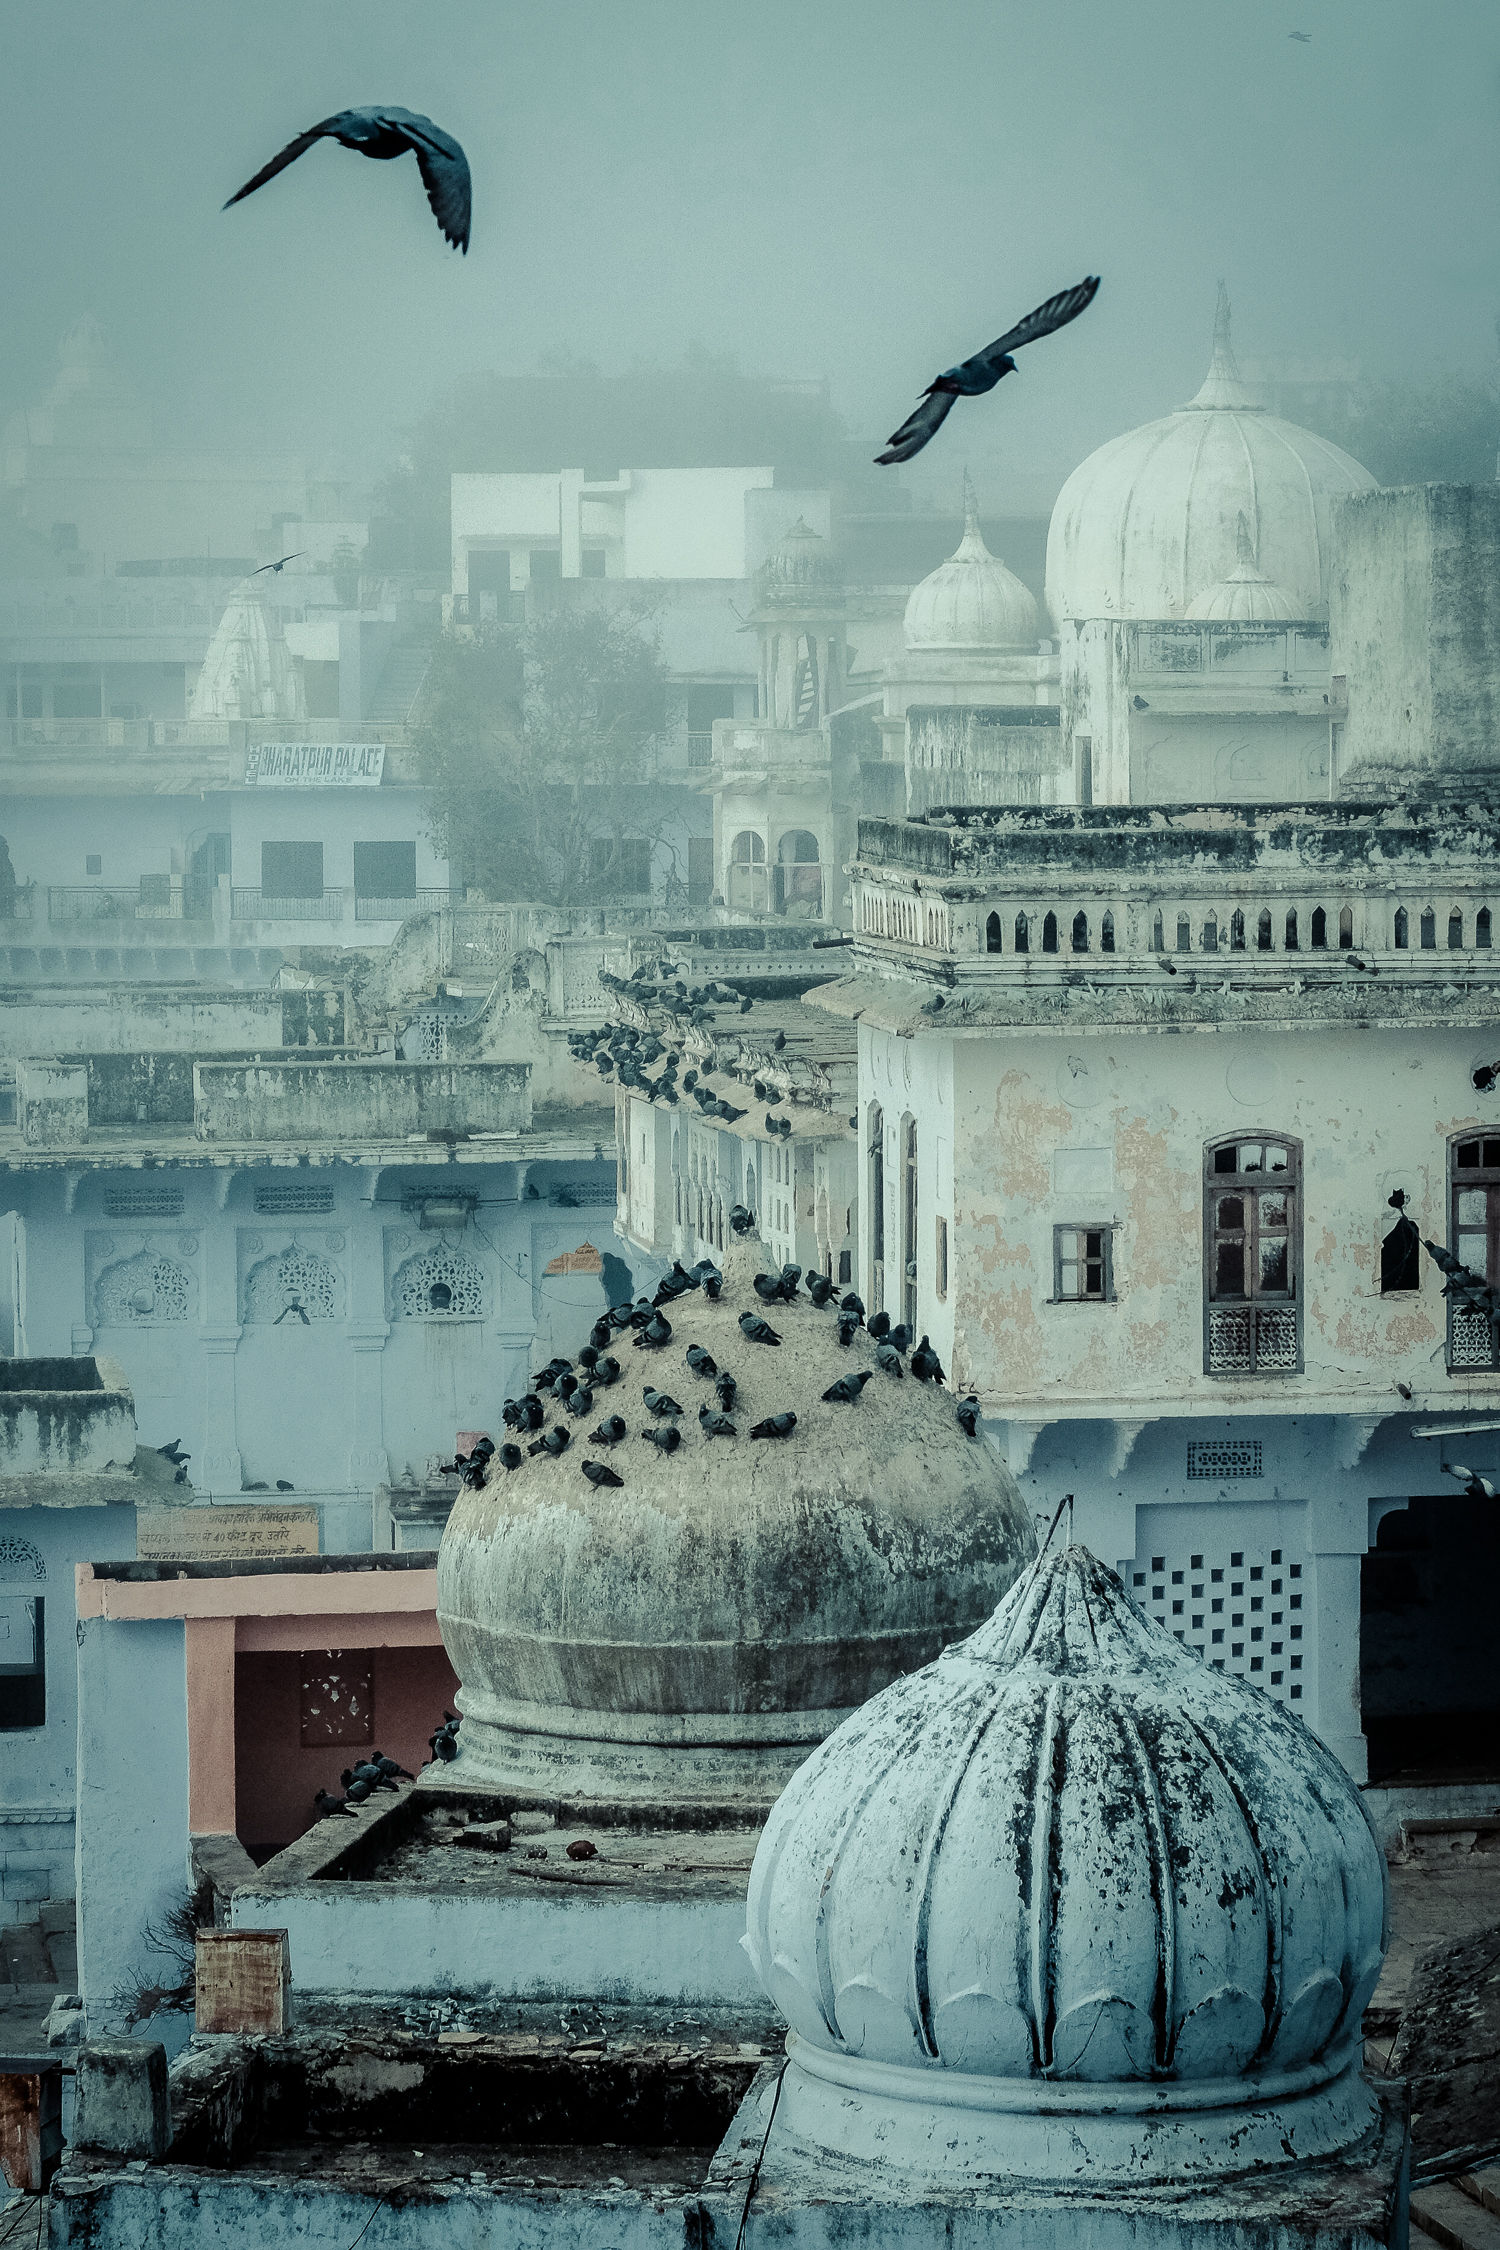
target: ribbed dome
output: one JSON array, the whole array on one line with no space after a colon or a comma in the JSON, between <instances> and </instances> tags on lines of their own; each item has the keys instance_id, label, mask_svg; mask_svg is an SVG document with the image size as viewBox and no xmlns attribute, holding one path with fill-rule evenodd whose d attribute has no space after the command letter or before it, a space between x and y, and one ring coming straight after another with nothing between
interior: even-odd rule
<instances>
[{"instance_id":1,"label":"ribbed dome","mask_svg":"<svg viewBox=\"0 0 1500 2250\"><path fill-rule=\"evenodd\" d=\"M767 1255L753 1234L726 1252L720 1302L696 1291L664 1308L674 1334L661 1350L635 1350L631 1330L610 1348L623 1374L582 1419L551 1409L572 1439L562 1457L532 1456L509 1475L496 1464L484 1489L461 1493L444 1532L438 1563L438 1616L466 1714L454 1779L585 1793L769 1804L808 1748L869 1696L976 1626L1035 1553L1033 1524L1010 1476L988 1444L965 1436L945 1391L876 1371L856 1405L825 1403L821 1393L842 1375L874 1366L874 1350L863 1330L848 1349L838 1345L835 1314L807 1299L767 1309L750 1286ZM696 1416L715 1394L684 1362L690 1344L700 1344L738 1383L733 1436L705 1436ZM684 1408L679 1449L667 1456L645 1439L644 1384L670 1393ZM776 1348L748 1341L738 1325L744 1311L765 1316L783 1341ZM751 1438L755 1422L790 1409L799 1419L790 1438ZM630 1434L612 1449L588 1443L588 1433L617 1411ZM609 1463L624 1485L596 1490L582 1472L585 1457Z\"/></svg>"},{"instance_id":2,"label":"ribbed dome","mask_svg":"<svg viewBox=\"0 0 1500 2250\"><path fill-rule=\"evenodd\" d=\"M1197 595L1231 577L1236 567L1236 521L1243 512L1260 566L1293 606L1286 614L1310 620L1327 616L1331 503L1346 494L1373 489L1376 481L1355 460L1323 438L1267 412L1238 375L1230 341L1228 304L1221 288L1211 368L1196 398L1175 413L1115 438L1091 454L1067 479L1052 513L1047 554L1047 600L1054 620L1099 618L1172 619L1187 615Z\"/></svg>"},{"instance_id":3,"label":"ribbed dome","mask_svg":"<svg viewBox=\"0 0 1500 2250\"><path fill-rule=\"evenodd\" d=\"M302 681L293 660L279 619L264 600L254 579L246 579L232 594L214 632L190 700L190 718L266 719L297 719L306 715Z\"/></svg>"},{"instance_id":4,"label":"ribbed dome","mask_svg":"<svg viewBox=\"0 0 1500 2250\"><path fill-rule=\"evenodd\" d=\"M757 572L757 597L764 604L793 606L826 605L830 597L837 599L842 591L841 571L825 540L800 516Z\"/></svg>"},{"instance_id":5,"label":"ribbed dome","mask_svg":"<svg viewBox=\"0 0 1500 2250\"><path fill-rule=\"evenodd\" d=\"M1205 2082L1219 2083L1218 2106L1325 2084L1349 2068L1385 1943L1385 1866L1356 1790L1343 1768L1296 1717L1245 1682L1207 1667L1140 1611L1113 1572L1075 1546L1026 1577L979 1632L872 1701L807 1760L776 1805L757 1852L748 1898L748 1950L762 1982L790 2024L803 2069L879 2095L885 2070L903 2098L1027 2109L1062 2080L1147 2089L1156 2110L1203 2104ZM992 2083L990 2093L943 2091L944 2074Z\"/></svg>"},{"instance_id":6,"label":"ribbed dome","mask_svg":"<svg viewBox=\"0 0 1500 2250\"><path fill-rule=\"evenodd\" d=\"M964 535L955 553L914 588L906 606L903 631L907 650L956 650L974 651L1035 646L1038 638L1038 609L1033 595L1002 561L991 554L982 538L973 494L966 481Z\"/></svg>"},{"instance_id":7,"label":"ribbed dome","mask_svg":"<svg viewBox=\"0 0 1500 2250\"><path fill-rule=\"evenodd\" d=\"M1186 614L1193 619L1229 621L1280 622L1295 620L1299 615L1295 596L1266 577L1258 567L1246 517L1242 512L1238 520L1237 539L1238 557L1235 570L1194 598Z\"/></svg>"}]
</instances>

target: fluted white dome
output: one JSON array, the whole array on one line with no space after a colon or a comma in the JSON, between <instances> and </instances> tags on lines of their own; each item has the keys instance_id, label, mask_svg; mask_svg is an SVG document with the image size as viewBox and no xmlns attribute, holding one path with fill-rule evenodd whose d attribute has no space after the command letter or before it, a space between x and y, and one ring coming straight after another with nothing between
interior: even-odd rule
<instances>
[{"instance_id":1,"label":"fluted white dome","mask_svg":"<svg viewBox=\"0 0 1500 2250\"><path fill-rule=\"evenodd\" d=\"M1301 615L1296 596L1267 577L1259 567L1244 512L1238 519L1236 569L1195 597L1187 611L1188 618L1221 621L1280 622L1295 620Z\"/></svg>"},{"instance_id":2,"label":"fluted white dome","mask_svg":"<svg viewBox=\"0 0 1500 2250\"><path fill-rule=\"evenodd\" d=\"M291 655L281 623L260 592L256 578L245 579L230 597L214 633L189 702L190 718L267 719L296 719L306 716L302 682Z\"/></svg>"},{"instance_id":3,"label":"fluted white dome","mask_svg":"<svg viewBox=\"0 0 1500 2250\"><path fill-rule=\"evenodd\" d=\"M1375 487L1375 479L1340 447L1268 412L1238 374L1230 342L1228 305L1222 288L1209 376L1193 400L1177 412L1113 439L1092 453L1068 478L1053 510L1048 538L1046 591L1053 619L1173 619L1188 615L1196 598L1235 572L1237 518L1244 513L1259 565L1285 594L1292 616L1317 620L1327 615L1330 520L1334 499Z\"/></svg>"},{"instance_id":4,"label":"fluted white dome","mask_svg":"<svg viewBox=\"0 0 1500 2250\"><path fill-rule=\"evenodd\" d=\"M906 605L903 628L907 650L986 650L1023 647L1034 648L1038 637L1038 609L1034 597L1003 561L991 554L982 537L972 492L966 488L965 530L956 552L914 588Z\"/></svg>"},{"instance_id":5,"label":"fluted white dome","mask_svg":"<svg viewBox=\"0 0 1500 2250\"><path fill-rule=\"evenodd\" d=\"M871 2119L921 2161L987 2168L1068 2170L1080 2110L1096 2117L1090 2163L1134 2177L1178 2176L1319 2154L1358 2138L1373 2112L1358 2070L1360 2015L1379 1974L1385 1940L1385 1865L1353 1782L1300 1719L1244 1681L1209 1668L1139 1610L1114 1572L1075 1546L1020 1581L980 1631L872 1700L807 1759L781 1797L760 1842L749 1887L747 1950L792 2031L788 2115L806 2139L851 2151Z\"/></svg>"}]
</instances>

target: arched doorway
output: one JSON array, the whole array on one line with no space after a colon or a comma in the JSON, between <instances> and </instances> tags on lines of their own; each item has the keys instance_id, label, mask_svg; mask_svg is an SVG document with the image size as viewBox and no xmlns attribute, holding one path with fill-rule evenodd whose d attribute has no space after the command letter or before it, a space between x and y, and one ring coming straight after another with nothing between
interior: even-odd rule
<instances>
[{"instance_id":1,"label":"arched doorway","mask_svg":"<svg viewBox=\"0 0 1500 2250\"><path fill-rule=\"evenodd\" d=\"M747 829L736 833L731 846L727 882L727 902L731 909L748 912L765 912L768 901L765 839L758 833Z\"/></svg>"},{"instance_id":2,"label":"arched doorway","mask_svg":"<svg viewBox=\"0 0 1500 2250\"><path fill-rule=\"evenodd\" d=\"M778 847L774 904L777 911L803 919L820 919L822 914L822 875L817 838L811 831L796 829L783 833Z\"/></svg>"},{"instance_id":3,"label":"arched doorway","mask_svg":"<svg viewBox=\"0 0 1500 2250\"><path fill-rule=\"evenodd\" d=\"M1500 1671L1493 1658L1493 1589L1500 1576L1500 1506L1485 1498L1470 1498L1458 1487L1451 1493L1413 1499L1384 1513L1361 1569L1361 1710L1372 1782L1500 1781Z\"/></svg>"}]
</instances>

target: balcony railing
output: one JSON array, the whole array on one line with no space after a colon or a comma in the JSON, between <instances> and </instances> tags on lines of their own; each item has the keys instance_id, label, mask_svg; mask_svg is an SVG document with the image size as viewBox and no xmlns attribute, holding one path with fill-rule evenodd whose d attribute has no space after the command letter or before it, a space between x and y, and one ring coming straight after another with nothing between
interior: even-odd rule
<instances>
[{"instance_id":1,"label":"balcony railing","mask_svg":"<svg viewBox=\"0 0 1500 2250\"><path fill-rule=\"evenodd\" d=\"M711 731L695 731L689 731L687 738L687 766L692 769L707 769L712 765L713 739Z\"/></svg>"},{"instance_id":2,"label":"balcony railing","mask_svg":"<svg viewBox=\"0 0 1500 2250\"><path fill-rule=\"evenodd\" d=\"M293 897L267 893L258 888L234 886L231 893L231 919L325 923L336 923L345 919L348 893L341 889L326 889L310 896Z\"/></svg>"},{"instance_id":3,"label":"balcony railing","mask_svg":"<svg viewBox=\"0 0 1500 2250\"><path fill-rule=\"evenodd\" d=\"M296 719L244 721L219 718L133 719L91 718L0 718L0 747L19 751L51 748L147 750L164 748L243 749L263 742L335 745L346 742L381 743L394 750L408 745L410 728L381 722Z\"/></svg>"},{"instance_id":4,"label":"balcony railing","mask_svg":"<svg viewBox=\"0 0 1500 2250\"><path fill-rule=\"evenodd\" d=\"M452 894L447 888L420 888L411 894L397 897L381 897L356 894L354 898L354 917L356 922L399 921L421 914L435 912L451 907L453 901Z\"/></svg>"},{"instance_id":5,"label":"balcony railing","mask_svg":"<svg viewBox=\"0 0 1500 2250\"><path fill-rule=\"evenodd\" d=\"M131 920L170 921L206 918L210 912L210 886L200 878L189 878L174 884L170 878L148 879L131 888L101 885L47 886L47 919L52 924Z\"/></svg>"},{"instance_id":6,"label":"balcony railing","mask_svg":"<svg viewBox=\"0 0 1500 2250\"><path fill-rule=\"evenodd\" d=\"M1205 1320L1205 1372L1220 1376L1296 1373L1301 1363L1299 1307L1287 1304L1245 1303L1208 1305Z\"/></svg>"}]
</instances>

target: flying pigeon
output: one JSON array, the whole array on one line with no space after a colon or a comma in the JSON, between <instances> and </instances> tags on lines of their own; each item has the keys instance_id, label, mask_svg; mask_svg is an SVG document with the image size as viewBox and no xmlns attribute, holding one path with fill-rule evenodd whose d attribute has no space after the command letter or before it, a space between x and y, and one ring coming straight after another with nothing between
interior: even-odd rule
<instances>
[{"instance_id":1,"label":"flying pigeon","mask_svg":"<svg viewBox=\"0 0 1500 2250\"><path fill-rule=\"evenodd\" d=\"M591 1459L585 1459L582 1464L583 1474L590 1483L596 1487L622 1488L625 1480L608 1465Z\"/></svg>"},{"instance_id":2,"label":"flying pigeon","mask_svg":"<svg viewBox=\"0 0 1500 2250\"><path fill-rule=\"evenodd\" d=\"M1456 1464L1442 1464L1445 1473L1463 1482L1465 1496L1474 1499L1494 1500L1500 1496L1500 1489L1490 1480L1472 1469Z\"/></svg>"},{"instance_id":3,"label":"flying pigeon","mask_svg":"<svg viewBox=\"0 0 1500 2250\"><path fill-rule=\"evenodd\" d=\"M299 551L285 555L275 561L259 567L249 575L259 575L268 572L279 574L290 560L303 559L308 551Z\"/></svg>"},{"instance_id":4,"label":"flying pigeon","mask_svg":"<svg viewBox=\"0 0 1500 2250\"><path fill-rule=\"evenodd\" d=\"M841 1377L821 1394L824 1402L833 1403L854 1403L858 1401L864 1386L872 1378L870 1370L863 1370Z\"/></svg>"},{"instance_id":5,"label":"flying pigeon","mask_svg":"<svg viewBox=\"0 0 1500 2250\"><path fill-rule=\"evenodd\" d=\"M1098 276L1088 276L1080 283L1055 295L975 356L937 376L916 409L888 441L887 449L874 458L880 466L904 463L920 452L937 432L958 397L984 395L1015 367L1012 352L1057 330L1078 316L1092 301L1100 285Z\"/></svg>"},{"instance_id":6,"label":"flying pigeon","mask_svg":"<svg viewBox=\"0 0 1500 2250\"><path fill-rule=\"evenodd\" d=\"M742 1332L750 1341L771 1347L779 1347L781 1339L777 1331L761 1318L747 1311L739 1315L739 1325Z\"/></svg>"},{"instance_id":7,"label":"flying pigeon","mask_svg":"<svg viewBox=\"0 0 1500 2250\"><path fill-rule=\"evenodd\" d=\"M225 209L249 196L290 165L318 140L326 137L373 160L391 160L409 151L415 153L430 206L446 240L466 254L469 244L471 216L471 180L468 162L461 145L423 116L395 106L374 106L337 113L297 136L227 201Z\"/></svg>"},{"instance_id":8,"label":"flying pigeon","mask_svg":"<svg viewBox=\"0 0 1500 2250\"><path fill-rule=\"evenodd\" d=\"M797 1416L795 1412L788 1410L764 1418L752 1427L750 1432L751 1438L770 1439L781 1439L790 1435L797 1423Z\"/></svg>"}]
</instances>

